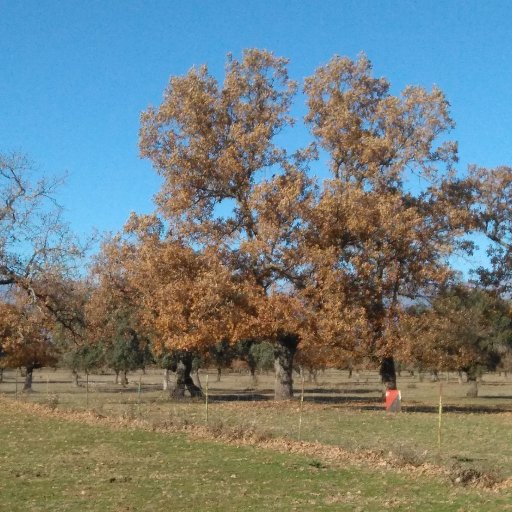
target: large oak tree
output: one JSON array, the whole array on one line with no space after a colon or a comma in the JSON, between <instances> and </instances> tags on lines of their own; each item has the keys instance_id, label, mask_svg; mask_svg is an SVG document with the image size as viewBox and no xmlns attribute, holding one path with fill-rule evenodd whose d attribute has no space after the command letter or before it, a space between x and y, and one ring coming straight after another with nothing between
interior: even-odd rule
<instances>
[{"instance_id":1,"label":"large oak tree","mask_svg":"<svg viewBox=\"0 0 512 512\"><path fill-rule=\"evenodd\" d=\"M459 204L460 196L451 192L457 183L451 171L457 157L455 143L444 140L446 132L453 126L448 103L440 90L434 87L430 92L421 87L408 87L399 95L391 94L389 81L373 76L370 62L362 55L356 60L336 57L305 81L305 89L309 110L305 118L317 143L327 154L332 178L325 181L318 205L312 213L310 245L315 248L311 260L318 274L330 269L337 279L318 279L319 294L324 298L324 309L343 294L346 298L340 302L338 316L346 319L346 303L360 311L365 324L352 342L354 348L381 360L381 378L388 388L397 387L393 355L402 349L398 328L405 299L412 300L447 281L452 273L448 259L464 230L465 215ZM333 295L332 290L341 286L342 290ZM337 317L332 310L330 319Z\"/></svg>"},{"instance_id":2,"label":"large oak tree","mask_svg":"<svg viewBox=\"0 0 512 512\"><path fill-rule=\"evenodd\" d=\"M392 94L387 79L373 77L370 61L363 56L354 61L336 56L304 82L308 109L305 121L310 127L315 144L290 156L275 140L281 130L291 128L290 108L297 86L287 75L286 61L266 51L247 50L240 61L229 56L222 85L204 67L192 69L186 76L171 78L161 105L143 112L140 133L141 155L151 159L164 184L155 201L170 232L199 251L215 251L236 277L249 280L257 289L250 298L256 311L256 332L275 343L277 383L276 398L292 397L292 360L299 343L337 348L344 359L351 351L357 357L366 354L381 362L381 375L388 388L396 387L393 355L402 349L398 328L403 303L446 283L452 274L448 260L467 224L453 171L457 157L456 144L445 139L452 125L448 102L438 88L408 87L399 95ZM308 163L318 154L321 160L326 154L331 177L317 190L308 174Z\"/></svg>"},{"instance_id":3,"label":"large oak tree","mask_svg":"<svg viewBox=\"0 0 512 512\"><path fill-rule=\"evenodd\" d=\"M288 78L285 60L266 51L246 50L241 61L229 57L223 85L210 75L206 67L194 68L184 76L171 78L162 103L158 108L149 108L142 116L140 147L142 156L150 158L164 181L156 200L161 214L172 230L200 250L214 250L237 277L255 286L253 307L257 309L258 333L276 344L277 398L289 398L292 394L292 360L299 341L298 327L301 322L301 301L294 295L300 280L297 253L300 249L301 213L310 200L310 184L303 166L306 155L300 152L291 157L276 142L276 136L291 123L289 107L297 85Z\"/></svg>"},{"instance_id":4,"label":"large oak tree","mask_svg":"<svg viewBox=\"0 0 512 512\"><path fill-rule=\"evenodd\" d=\"M8 367L19 368L25 368L25 379L23 391L32 391L33 370L38 368L55 363L57 359L57 354L52 339L52 331L53 323L44 310L34 304L24 292L19 290L8 295L6 301L0 302L0 338L4 355L3 364Z\"/></svg>"}]
</instances>

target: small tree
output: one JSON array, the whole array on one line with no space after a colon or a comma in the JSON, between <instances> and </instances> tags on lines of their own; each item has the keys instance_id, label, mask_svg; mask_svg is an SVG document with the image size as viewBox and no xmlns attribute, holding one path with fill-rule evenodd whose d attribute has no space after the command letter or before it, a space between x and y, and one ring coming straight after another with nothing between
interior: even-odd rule
<instances>
[{"instance_id":1,"label":"small tree","mask_svg":"<svg viewBox=\"0 0 512 512\"><path fill-rule=\"evenodd\" d=\"M96 343L86 344L88 343L81 345L68 345L68 349L62 355L61 360L65 366L71 369L74 379L74 385L78 387L79 372L83 372L88 376L92 371L102 367L105 363L105 349L102 343Z\"/></svg>"},{"instance_id":2,"label":"small tree","mask_svg":"<svg viewBox=\"0 0 512 512\"><path fill-rule=\"evenodd\" d=\"M175 371L178 363L178 358L176 354L172 352L164 351L154 356L155 363L161 368L164 369L163 386L163 390L166 391L169 389L169 375L171 371Z\"/></svg>"},{"instance_id":3,"label":"small tree","mask_svg":"<svg viewBox=\"0 0 512 512\"><path fill-rule=\"evenodd\" d=\"M215 345L210 348L208 354L208 361L214 364L217 370L217 382L220 382L221 378L222 370L230 367L232 363L235 356L235 352L232 347L227 340L222 340Z\"/></svg>"},{"instance_id":4,"label":"small tree","mask_svg":"<svg viewBox=\"0 0 512 512\"><path fill-rule=\"evenodd\" d=\"M275 355L274 353L275 349L274 345L269 342L264 341L255 343L251 346L250 351L250 357L254 360L255 364L257 370L266 372L270 371L274 369Z\"/></svg>"},{"instance_id":5,"label":"small tree","mask_svg":"<svg viewBox=\"0 0 512 512\"><path fill-rule=\"evenodd\" d=\"M251 283L253 290L245 298L257 314L258 326L234 342L247 337L270 340L276 345L275 360L277 375L275 396L279 399L291 399L293 357L300 340L294 310L298 303L294 296L300 268L294 264L300 245L301 211L310 200L310 181L306 178L304 164L310 153L298 151L292 158L276 142L277 134L292 124L288 111L297 85L288 77L285 60L263 50L250 49L245 51L241 60L228 56L224 81L221 85L204 66L190 70L185 76L171 78L159 108L148 108L141 117L140 146L142 156L150 159L163 179L162 187L156 198L159 212L182 241L202 252L214 248L232 275ZM225 207L219 216L219 205ZM221 334L217 340L227 338Z\"/></svg>"},{"instance_id":6,"label":"small tree","mask_svg":"<svg viewBox=\"0 0 512 512\"><path fill-rule=\"evenodd\" d=\"M409 341L409 360L418 363L423 367L436 371L440 369L449 370L456 369L466 372L470 388L467 395L477 396L477 379L484 370L495 370L504 356L512 350L512 319L509 305L497 296L484 290L459 285L451 287L440 294L433 300L431 307L411 308L409 320L403 322L403 332Z\"/></svg>"},{"instance_id":7,"label":"small tree","mask_svg":"<svg viewBox=\"0 0 512 512\"><path fill-rule=\"evenodd\" d=\"M256 372L257 366L255 358L253 354L253 347L257 342L253 339L244 339L237 342L234 348L235 356L246 363L249 369L250 374L252 378L253 384L256 385L257 381Z\"/></svg>"},{"instance_id":8,"label":"small tree","mask_svg":"<svg viewBox=\"0 0 512 512\"><path fill-rule=\"evenodd\" d=\"M115 246L114 242L105 242L102 252L96 257L91 274L91 289L85 309L86 327L86 337L93 343L100 343L104 348L105 364L115 372L117 384L121 373L121 383L124 387L127 383L127 372L141 369L154 360L151 351L150 337L141 322L141 311L140 296L132 285L123 265L116 256L109 253L109 248Z\"/></svg>"},{"instance_id":9,"label":"small tree","mask_svg":"<svg viewBox=\"0 0 512 512\"><path fill-rule=\"evenodd\" d=\"M105 362L108 367L114 370L116 377L116 383L118 383L119 374L121 374L121 385L126 386L128 382L127 377L128 372L143 368L147 362L148 358L148 342L137 333L125 320L121 320L115 333L112 339L105 341Z\"/></svg>"},{"instance_id":10,"label":"small tree","mask_svg":"<svg viewBox=\"0 0 512 512\"><path fill-rule=\"evenodd\" d=\"M0 302L0 337L3 341L3 350L5 354L2 364L8 367L16 368L21 367L25 368L26 373L23 391L28 392L32 391L33 370L48 365L52 365L57 362L56 351L52 342L51 331L49 327L48 320L37 307L26 301L26 296L22 293L16 293L13 303Z\"/></svg>"},{"instance_id":11,"label":"small tree","mask_svg":"<svg viewBox=\"0 0 512 512\"><path fill-rule=\"evenodd\" d=\"M402 348L397 334L404 298L415 299L419 294L445 283L452 273L445 259L456 246L457 237L463 234L465 218L459 205L460 195L445 193L454 188L453 165L457 161L456 143L446 140L446 134L453 125L447 100L439 89L426 90L422 87L406 87L400 95L391 94L390 84L385 78L373 76L371 63L364 55L355 60L336 57L305 81L308 109L306 119L317 144L328 153L332 179L324 181L319 204L311 212L308 250L312 267L312 293L321 296L315 302L318 313L328 324L320 327L326 334L325 341L345 349L365 352L379 362L382 380L388 390L396 388L394 357ZM358 309L362 321L351 336L346 336L347 313Z\"/></svg>"},{"instance_id":12,"label":"small tree","mask_svg":"<svg viewBox=\"0 0 512 512\"><path fill-rule=\"evenodd\" d=\"M151 336L153 353L157 356L168 353L174 354L183 359L177 362L177 385L176 396L183 396L186 387L193 396L201 396L201 389L193 384L191 375L193 358L198 354L205 354L214 344L214 340L223 339L232 344L251 328L251 311L246 299L251 290L250 280L243 280L238 276L234 276L215 251L199 252L183 244L180 240L162 236L160 223L153 217L133 217L126 228L133 238L115 241L106 248L108 260L120 262L122 275L126 277L127 287L134 290L134 296L138 297L140 306L136 309L140 325Z\"/></svg>"}]
</instances>

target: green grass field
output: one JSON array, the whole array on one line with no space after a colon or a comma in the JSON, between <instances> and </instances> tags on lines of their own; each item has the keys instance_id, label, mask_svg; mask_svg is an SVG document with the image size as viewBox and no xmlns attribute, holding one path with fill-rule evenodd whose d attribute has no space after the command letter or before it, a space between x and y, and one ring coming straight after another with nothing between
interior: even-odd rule
<instances>
[{"instance_id":1,"label":"green grass field","mask_svg":"<svg viewBox=\"0 0 512 512\"><path fill-rule=\"evenodd\" d=\"M0 433L2 440L0 491L2 511L143 511L178 510L345 510L350 511L411 510L454 511L505 510L512 505L510 494L453 487L438 478L410 476L392 470L369 468L349 464L331 466L311 457L294 454L285 454L250 446L238 446L188 438L184 435L156 433L134 428L112 428L108 426L93 426L38 414L11 403L1 402Z\"/></svg>"},{"instance_id":2,"label":"green grass field","mask_svg":"<svg viewBox=\"0 0 512 512\"><path fill-rule=\"evenodd\" d=\"M272 375L262 376L254 389L248 376L229 374L216 383L212 372L209 378L210 401L207 428L204 402L171 402L159 388L160 374L155 371L133 376L127 389L114 385L112 375L91 376L87 408L85 387L72 388L67 372L42 369L37 373L32 394L15 396L15 372L7 372L0 389L6 398L1 401L0 434L3 440L1 452L0 511L31 510L111 510L115 511L162 510L362 510L428 510L479 511L512 510L512 383L497 375L486 376L478 399L465 398L465 386L457 383L454 375L443 383L442 450L438 449L438 406L439 383L420 382L408 376L401 379L404 413L390 414L383 412L377 376L370 371L349 380L345 372L325 372L317 384L306 383L300 438L308 443L298 444L300 408L299 399L281 405L271 401ZM94 412L92 425L69 412L87 409ZM475 476L474 485L463 486L453 481L466 475ZM343 450L333 458L328 450ZM41 410L31 404L45 404Z\"/></svg>"}]
</instances>

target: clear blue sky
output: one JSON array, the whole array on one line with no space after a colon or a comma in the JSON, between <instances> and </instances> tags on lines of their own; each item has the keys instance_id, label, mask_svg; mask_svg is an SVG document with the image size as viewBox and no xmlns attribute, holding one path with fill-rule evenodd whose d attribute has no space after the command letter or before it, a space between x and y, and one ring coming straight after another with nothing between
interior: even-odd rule
<instances>
[{"instance_id":1,"label":"clear blue sky","mask_svg":"<svg viewBox=\"0 0 512 512\"><path fill-rule=\"evenodd\" d=\"M489 166L512 163L512 2L485 0L461 1L395 1L219 0L116 1L102 0L0 0L0 151L23 150L49 174L69 173L68 183L59 195L73 229L86 234L93 228L116 231L123 225L130 211L150 211L159 181L148 163L138 158L137 140L140 112L150 104L158 104L170 76L186 72L194 64L208 63L211 72L221 78L227 51L239 56L246 47L266 48L290 59L290 76L300 81L336 54L354 57L363 50L373 62L376 75L388 77L396 93L407 84L442 87L450 101L457 127L452 136L460 143L461 170L471 163Z\"/></svg>"}]
</instances>

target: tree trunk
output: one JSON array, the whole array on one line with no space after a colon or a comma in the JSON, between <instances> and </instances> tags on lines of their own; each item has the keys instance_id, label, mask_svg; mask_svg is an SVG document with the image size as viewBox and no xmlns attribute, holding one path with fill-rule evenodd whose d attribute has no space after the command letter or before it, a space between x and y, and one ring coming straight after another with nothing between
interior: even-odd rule
<instances>
[{"instance_id":1,"label":"tree trunk","mask_svg":"<svg viewBox=\"0 0 512 512\"><path fill-rule=\"evenodd\" d=\"M470 378L468 374L468 381L469 387L466 396L472 398L476 398L478 395L478 386L477 379L475 378Z\"/></svg>"},{"instance_id":2,"label":"tree trunk","mask_svg":"<svg viewBox=\"0 0 512 512\"><path fill-rule=\"evenodd\" d=\"M469 388L466 394L467 397L474 398L478 397L478 381L479 373L477 369L473 367L466 368L467 380L468 385L469 383Z\"/></svg>"},{"instance_id":3,"label":"tree trunk","mask_svg":"<svg viewBox=\"0 0 512 512\"><path fill-rule=\"evenodd\" d=\"M249 369L253 386L256 387L258 383L258 381L256 373L256 366L254 365L250 365L249 363Z\"/></svg>"},{"instance_id":4,"label":"tree trunk","mask_svg":"<svg viewBox=\"0 0 512 512\"><path fill-rule=\"evenodd\" d=\"M169 370L167 367L165 370L164 368L163 385L163 389L164 391L168 390L169 386Z\"/></svg>"},{"instance_id":5,"label":"tree trunk","mask_svg":"<svg viewBox=\"0 0 512 512\"><path fill-rule=\"evenodd\" d=\"M392 357L384 357L381 361L380 370L380 374L382 383L385 387L386 390L396 390L397 388L395 367L394 358Z\"/></svg>"},{"instance_id":6,"label":"tree trunk","mask_svg":"<svg viewBox=\"0 0 512 512\"><path fill-rule=\"evenodd\" d=\"M0 368L0 383L3 383L3 380L4 368Z\"/></svg>"},{"instance_id":7,"label":"tree trunk","mask_svg":"<svg viewBox=\"0 0 512 512\"><path fill-rule=\"evenodd\" d=\"M126 370L122 372L121 379L121 385L125 388L128 383L127 375L127 371Z\"/></svg>"},{"instance_id":8,"label":"tree trunk","mask_svg":"<svg viewBox=\"0 0 512 512\"><path fill-rule=\"evenodd\" d=\"M76 370L72 370L72 383L73 387L79 387L79 375L77 371Z\"/></svg>"},{"instance_id":9,"label":"tree trunk","mask_svg":"<svg viewBox=\"0 0 512 512\"><path fill-rule=\"evenodd\" d=\"M248 366L253 386L256 387L258 383L258 381L256 373L257 368L257 364L255 359L250 352L249 352L244 360L245 360Z\"/></svg>"},{"instance_id":10,"label":"tree trunk","mask_svg":"<svg viewBox=\"0 0 512 512\"><path fill-rule=\"evenodd\" d=\"M115 370L115 384L117 385L119 382L119 372L120 374L119 370Z\"/></svg>"},{"instance_id":11,"label":"tree trunk","mask_svg":"<svg viewBox=\"0 0 512 512\"><path fill-rule=\"evenodd\" d=\"M192 356L188 355L184 355L178 362L176 370L176 380L174 388L170 392L170 396L176 399L180 399L184 398L186 389L189 392L192 398L203 396L203 392L199 387L195 385L191 376L192 366Z\"/></svg>"},{"instance_id":12,"label":"tree trunk","mask_svg":"<svg viewBox=\"0 0 512 512\"><path fill-rule=\"evenodd\" d=\"M199 373L199 369L196 369L196 370L192 372L192 379L196 387L197 387L202 390L202 385L200 381Z\"/></svg>"},{"instance_id":13,"label":"tree trunk","mask_svg":"<svg viewBox=\"0 0 512 512\"><path fill-rule=\"evenodd\" d=\"M220 367L218 367L217 370L217 377L216 381L219 382L221 381L222 368Z\"/></svg>"},{"instance_id":14,"label":"tree trunk","mask_svg":"<svg viewBox=\"0 0 512 512\"><path fill-rule=\"evenodd\" d=\"M275 361L274 361L276 381L275 382L275 400L288 400L293 398L293 380L292 376L293 368L293 361L299 341L298 336L291 334L285 334L278 337L275 347L274 352Z\"/></svg>"},{"instance_id":15,"label":"tree trunk","mask_svg":"<svg viewBox=\"0 0 512 512\"><path fill-rule=\"evenodd\" d=\"M318 384L318 380L317 376L318 374L318 370L312 368L308 368L307 371L307 375L306 382L311 383ZM304 378L305 372L304 373L304 369L301 365L300 370L301 379L302 378Z\"/></svg>"},{"instance_id":16,"label":"tree trunk","mask_svg":"<svg viewBox=\"0 0 512 512\"><path fill-rule=\"evenodd\" d=\"M35 367L33 365L29 365L25 367L26 369L25 379L23 388L23 392L31 392L32 390L33 375L33 371Z\"/></svg>"}]
</instances>

